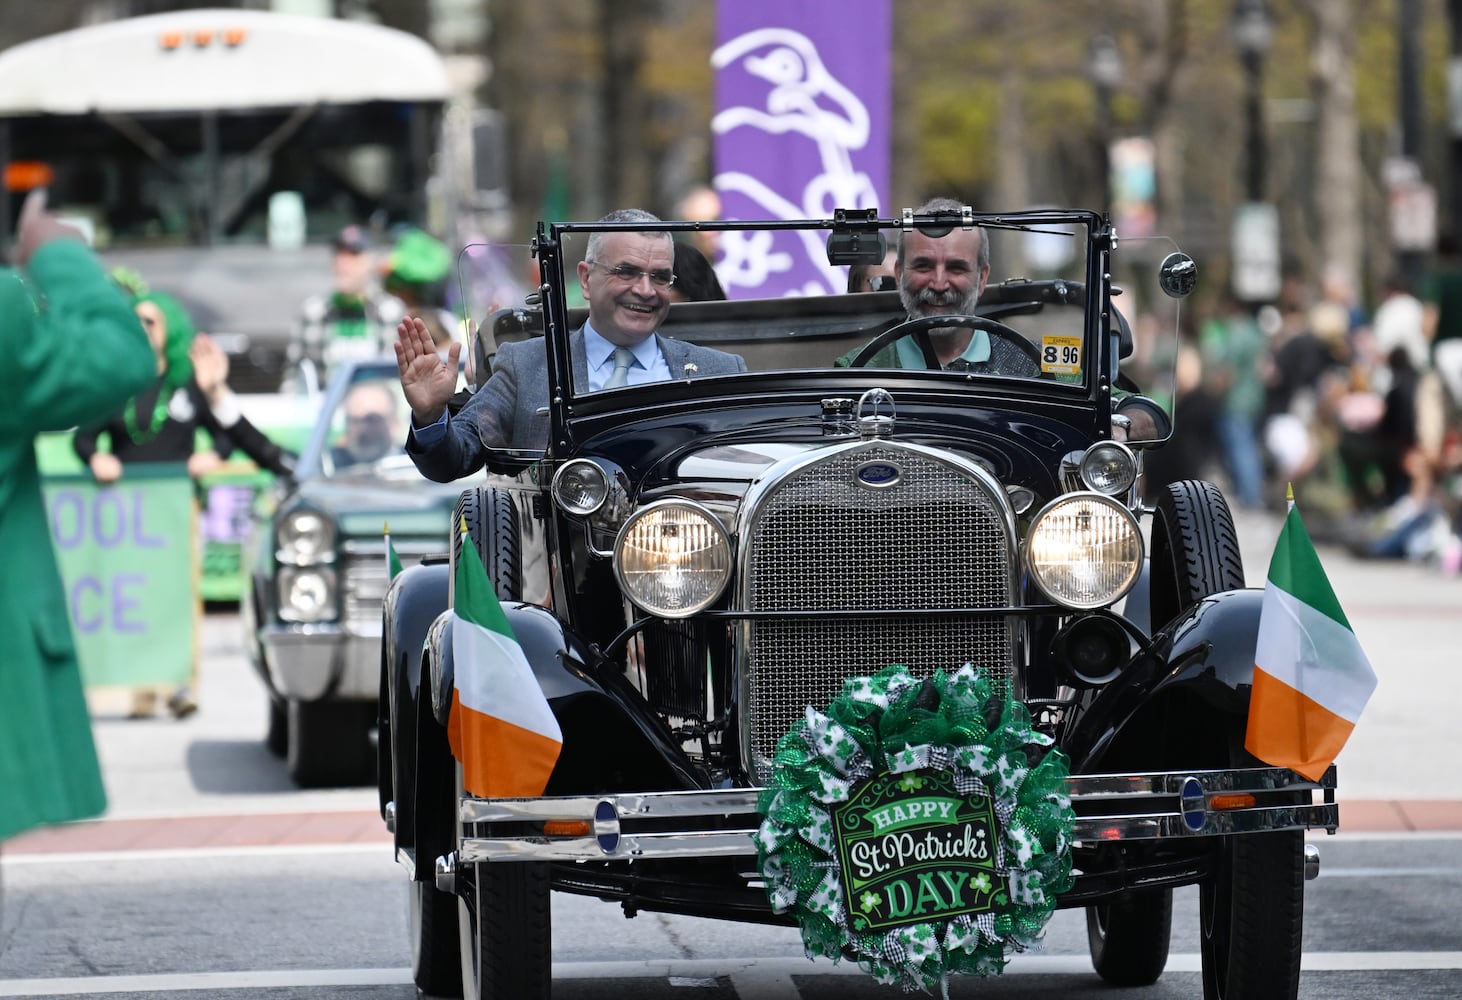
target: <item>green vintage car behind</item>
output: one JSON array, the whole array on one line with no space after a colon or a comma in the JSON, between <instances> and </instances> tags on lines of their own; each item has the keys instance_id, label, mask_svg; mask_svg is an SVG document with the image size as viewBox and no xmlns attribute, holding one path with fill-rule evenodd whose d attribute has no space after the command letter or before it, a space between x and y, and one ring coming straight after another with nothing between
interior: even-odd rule
<instances>
[{"instance_id":1,"label":"green vintage car behind","mask_svg":"<svg viewBox=\"0 0 1462 1000\"><path fill-rule=\"evenodd\" d=\"M402 450L409 412L401 393L395 359L350 362L337 370L327 388L316 423L300 453L294 478L274 482L263 504L257 505L244 559L247 582L241 603L247 650L270 695L268 748L286 759L292 780L304 787L367 782L374 776L376 753L372 740L379 691L382 602L388 583L384 529L389 523L392 545L408 569L435 552L445 555L453 506L463 487L426 482Z\"/></svg>"}]
</instances>

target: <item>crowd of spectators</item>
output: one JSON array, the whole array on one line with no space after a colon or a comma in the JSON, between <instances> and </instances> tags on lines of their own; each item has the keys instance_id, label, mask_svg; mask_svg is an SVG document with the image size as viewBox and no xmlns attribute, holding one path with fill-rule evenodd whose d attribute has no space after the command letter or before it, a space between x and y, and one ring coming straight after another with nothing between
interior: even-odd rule
<instances>
[{"instance_id":1,"label":"crowd of spectators","mask_svg":"<svg viewBox=\"0 0 1462 1000\"><path fill-rule=\"evenodd\" d=\"M1333 270L1314 283L1290 277L1276 301L1256 308L1226 299L1188 334L1177 359L1176 438L1149 458L1149 491L1172 479L1196 476L1221 480L1234 508L1282 511L1291 483L1312 535L1349 547L1357 556L1428 561L1453 576L1462 564L1462 385L1452 388L1445 356L1449 340L1462 345L1462 268L1445 254L1431 273L1414 280L1399 273L1388 278L1368 310L1346 275Z\"/></svg>"}]
</instances>

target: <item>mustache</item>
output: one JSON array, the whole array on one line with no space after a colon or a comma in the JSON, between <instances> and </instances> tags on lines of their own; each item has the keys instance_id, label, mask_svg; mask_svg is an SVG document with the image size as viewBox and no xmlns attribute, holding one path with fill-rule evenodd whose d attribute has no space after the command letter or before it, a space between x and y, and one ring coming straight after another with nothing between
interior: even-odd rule
<instances>
[{"instance_id":1,"label":"mustache","mask_svg":"<svg viewBox=\"0 0 1462 1000\"><path fill-rule=\"evenodd\" d=\"M915 296L915 302L922 305L933 306L948 306L961 304L965 298L964 293L952 288L939 290L923 288Z\"/></svg>"}]
</instances>

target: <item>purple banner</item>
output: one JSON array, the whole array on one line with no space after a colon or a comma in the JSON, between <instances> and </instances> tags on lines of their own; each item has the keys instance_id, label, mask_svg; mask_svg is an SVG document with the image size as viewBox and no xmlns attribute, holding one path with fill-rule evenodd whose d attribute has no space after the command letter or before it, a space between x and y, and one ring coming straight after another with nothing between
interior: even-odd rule
<instances>
[{"instance_id":1,"label":"purple banner","mask_svg":"<svg viewBox=\"0 0 1462 1000\"><path fill-rule=\"evenodd\" d=\"M721 197L724 218L826 219L838 208L884 208L889 178L891 97L891 0L741 0L718 3L717 46L711 60L716 72L716 113L713 119L715 171L714 185ZM838 293L846 288L846 268L827 264L823 237L815 233L781 234L768 245L763 233L722 233L717 273L731 298Z\"/></svg>"}]
</instances>

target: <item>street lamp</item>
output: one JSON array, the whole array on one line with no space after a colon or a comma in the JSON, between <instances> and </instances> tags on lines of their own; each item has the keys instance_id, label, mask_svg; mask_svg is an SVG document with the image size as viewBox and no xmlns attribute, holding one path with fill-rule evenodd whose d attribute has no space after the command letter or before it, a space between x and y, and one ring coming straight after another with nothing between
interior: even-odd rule
<instances>
[{"instance_id":1,"label":"street lamp","mask_svg":"<svg viewBox=\"0 0 1462 1000\"><path fill-rule=\"evenodd\" d=\"M1241 60L1247 81L1246 104L1247 147L1246 196L1250 202L1264 202L1266 158L1262 98L1263 61L1273 41L1273 21L1265 0L1236 0L1230 27L1232 40Z\"/></svg>"},{"instance_id":2,"label":"street lamp","mask_svg":"<svg viewBox=\"0 0 1462 1000\"><path fill-rule=\"evenodd\" d=\"M1121 82L1124 68L1119 48L1114 37L1101 33L1091 40L1088 53L1087 69L1096 97L1096 139L1095 160L1102 204L1110 198L1110 147L1113 121L1112 110L1112 95Z\"/></svg>"}]
</instances>

